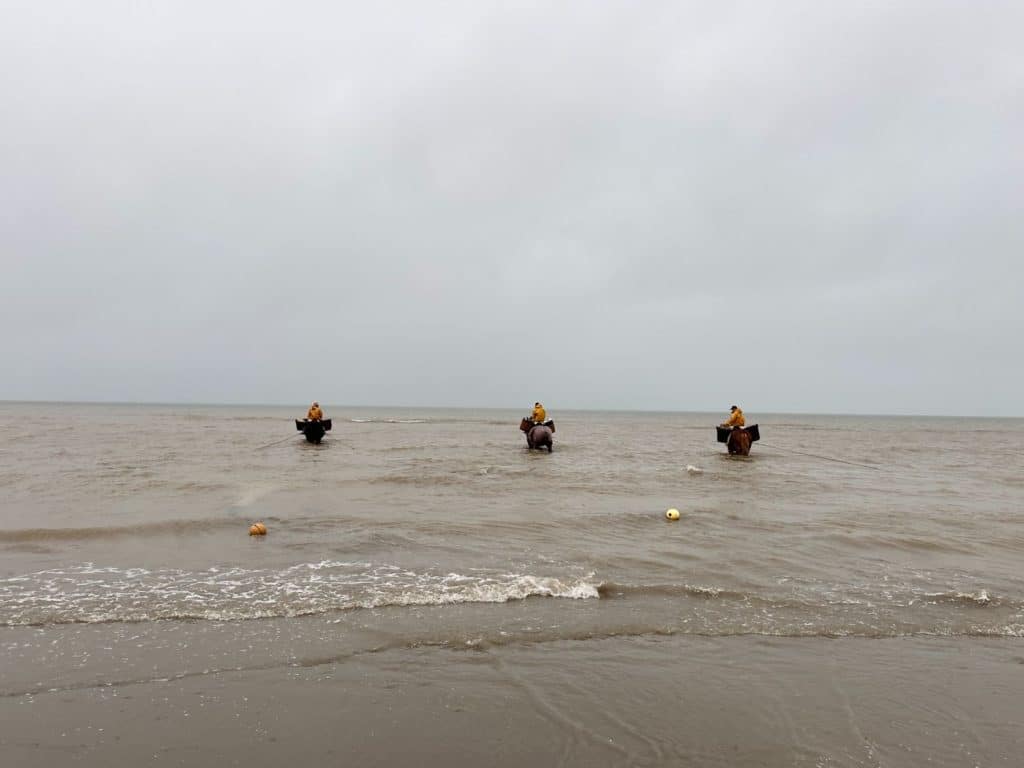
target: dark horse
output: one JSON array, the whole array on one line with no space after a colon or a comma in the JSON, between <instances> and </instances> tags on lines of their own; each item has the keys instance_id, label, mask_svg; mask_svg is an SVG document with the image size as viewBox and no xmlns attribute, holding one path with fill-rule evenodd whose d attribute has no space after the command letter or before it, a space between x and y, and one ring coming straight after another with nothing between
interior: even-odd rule
<instances>
[{"instance_id":1,"label":"dark horse","mask_svg":"<svg viewBox=\"0 0 1024 768\"><path fill-rule=\"evenodd\" d=\"M548 421L542 424L535 424L530 418L523 418L520 425L520 430L526 434L527 442L530 449L547 447L549 454L553 449L553 441L552 436L554 432L554 425L553 421Z\"/></svg>"},{"instance_id":2,"label":"dark horse","mask_svg":"<svg viewBox=\"0 0 1024 768\"><path fill-rule=\"evenodd\" d=\"M726 443L729 455L749 456L753 441L760 440L758 425L755 424L748 428L738 427L733 428L717 426L717 436L718 442Z\"/></svg>"},{"instance_id":3,"label":"dark horse","mask_svg":"<svg viewBox=\"0 0 1024 768\"><path fill-rule=\"evenodd\" d=\"M326 431L330 431L332 427L331 419L318 420L296 419L295 422L297 430L304 433L306 440L311 443L320 444L323 437Z\"/></svg>"}]
</instances>

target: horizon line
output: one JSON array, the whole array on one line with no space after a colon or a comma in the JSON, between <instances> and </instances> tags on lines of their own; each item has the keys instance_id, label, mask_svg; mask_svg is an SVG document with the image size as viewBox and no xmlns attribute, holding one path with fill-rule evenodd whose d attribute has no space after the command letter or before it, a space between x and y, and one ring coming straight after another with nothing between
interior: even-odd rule
<instances>
[{"instance_id":1,"label":"horizon line","mask_svg":"<svg viewBox=\"0 0 1024 768\"><path fill-rule=\"evenodd\" d=\"M192 407L273 408L306 407L297 403L189 401L76 400L30 399L0 399L0 405L33 405L134 406ZM897 418L945 418L1002 419L1022 419L1024 416L987 416L971 414L897 413L850 411L842 412L770 410L754 411L766 415L886 417ZM392 408L444 410L516 410L523 406L472 406L372 404L372 405L347 403L335 405L331 408L385 409ZM702 410L643 408L567 407L558 410L573 412L640 413L684 413L702 414L725 413L728 409Z\"/></svg>"}]
</instances>

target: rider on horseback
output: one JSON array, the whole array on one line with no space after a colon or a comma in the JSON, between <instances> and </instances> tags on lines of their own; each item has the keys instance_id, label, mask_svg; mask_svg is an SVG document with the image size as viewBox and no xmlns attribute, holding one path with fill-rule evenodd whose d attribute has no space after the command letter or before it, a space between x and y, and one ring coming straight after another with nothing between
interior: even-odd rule
<instances>
[{"instance_id":1,"label":"rider on horseback","mask_svg":"<svg viewBox=\"0 0 1024 768\"><path fill-rule=\"evenodd\" d=\"M722 427L731 427L733 428L745 426L745 418L741 409L737 405L732 405L730 409L731 413L729 419L721 424Z\"/></svg>"},{"instance_id":2,"label":"rider on horseback","mask_svg":"<svg viewBox=\"0 0 1024 768\"><path fill-rule=\"evenodd\" d=\"M550 453L552 449L552 435L555 430L553 421L547 420L547 412L540 403L536 402L530 417L524 417L520 424L520 430L525 432L529 449L546 447Z\"/></svg>"},{"instance_id":3,"label":"rider on horseback","mask_svg":"<svg viewBox=\"0 0 1024 768\"><path fill-rule=\"evenodd\" d=\"M539 402L535 402L531 417L534 424L543 424L547 418L546 410Z\"/></svg>"}]
</instances>

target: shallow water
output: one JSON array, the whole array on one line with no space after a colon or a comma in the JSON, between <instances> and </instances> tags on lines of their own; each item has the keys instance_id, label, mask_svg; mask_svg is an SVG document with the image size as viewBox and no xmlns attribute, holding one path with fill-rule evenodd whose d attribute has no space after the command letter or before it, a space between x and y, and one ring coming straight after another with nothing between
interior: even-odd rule
<instances>
[{"instance_id":1,"label":"shallow water","mask_svg":"<svg viewBox=\"0 0 1024 768\"><path fill-rule=\"evenodd\" d=\"M725 642L731 637L775 638L797 674L796 642L823 665L832 638L861 638L855 658L866 664L873 642L905 642L906 660L886 646L894 676L912 677L932 639L954 657L985 641L1017 647L1024 632L1024 575L1019 566L1024 540L1024 421L757 415L763 437L746 459L724 456L709 414L555 412L555 451L527 452L516 412L412 409L333 409L334 429L319 447L289 435L297 408L0 404L0 697L11 702L100 687L144 685L259 669L336 667L364 654L471 648L517 668L527 649L561 649L571 667L584 652L590 666L608 667L627 697L641 695L629 682L657 671L659 644L647 645L630 672L621 655L650 637L719 645L744 664L753 646ZM847 755L827 741L808 752L774 752L766 764L790 764L813 753L830 764L876 765L876 757ZM607 752L606 763L659 762L659 737L651 734L639 752ZM1013 747L1020 732L996 728L989 758ZM1012 649L1007 657L1010 690L1024 691ZM584 754L562 744L563 764L584 764ZM249 537L248 526L258 519L268 524L267 537ZM717 705L745 710L741 693ZM664 520L668 506L682 511L678 523ZM750 679L752 688L767 690L769 679ZM925 735L909 733L907 744L925 743ZM606 711L593 693L593 713Z\"/></svg>"}]
</instances>

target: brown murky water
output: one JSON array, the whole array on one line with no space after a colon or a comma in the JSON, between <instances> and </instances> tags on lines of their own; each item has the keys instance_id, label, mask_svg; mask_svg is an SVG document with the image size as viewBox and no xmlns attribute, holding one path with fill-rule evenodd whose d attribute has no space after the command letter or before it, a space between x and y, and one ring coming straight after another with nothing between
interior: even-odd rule
<instances>
[{"instance_id":1,"label":"brown murky water","mask_svg":"<svg viewBox=\"0 0 1024 768\"><path fill-rule=\"evenodd\" d=\"M516 412L331 408L335 429L319 447L287 435L298 409L0 404L0 748L19 765L167 762L184 765L279 764L286 758L363 765L521 765L529 760L554 765L1015 765L1023 745L1017 704L1024 693L1024 421L758 415L762 437L749 459L730 459L714 441L714 414L551 413L557 427L553 454L526 452ZM266 538L247 536L255 519L269 525ZM682 511L679 523L663 519L667 506Z\"/></svg>"}]
</instances>

